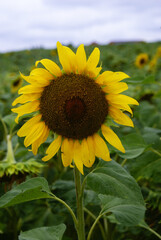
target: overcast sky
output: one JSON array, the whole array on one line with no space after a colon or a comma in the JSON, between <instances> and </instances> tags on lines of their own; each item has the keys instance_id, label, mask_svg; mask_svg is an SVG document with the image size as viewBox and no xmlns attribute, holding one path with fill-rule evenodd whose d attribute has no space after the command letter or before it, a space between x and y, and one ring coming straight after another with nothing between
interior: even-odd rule
<instances>
[{"instance_id":1,"label":"overcast sky","mask_svg":"<svg viewBox=\"0 0 161 240\"><path fill-rule=\"evenodd\" d=\"M76 47L79 43L89 44L92 42L97 42L101 44L105 44L111 41L146 40L144 41L156 41L161 40L161 0L79 0L0 0L0 52L12 51L26 49L42 47L47 48L55 48L57 40L65 44L73 43Z\"/></svg>"}]
</instances>

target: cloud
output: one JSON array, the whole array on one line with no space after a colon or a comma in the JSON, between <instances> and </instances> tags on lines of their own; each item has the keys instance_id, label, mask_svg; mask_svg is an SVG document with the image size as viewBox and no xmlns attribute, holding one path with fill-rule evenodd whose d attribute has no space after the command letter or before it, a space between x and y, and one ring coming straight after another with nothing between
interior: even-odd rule
<instances>
[{"instance_id":1,"label":"cloud","mask_svg":"<svg viewBox=\"0 0 161 240\"><path fill-rule=\"evenodd\" d=\"M58 40L66 44L71 43L75 45L82 43L88 44L94 41L104 44L115 40L139 40L153 41L161 39L161 18L160 14L161 10L161 4L160 0L151 0L143 1L137 0L133 1L129 0L115 0L111 1L103 0L98 1L94 0L63 0L59 1L53 0L13 0L15 1L6 0L0 2L0 13L1 17L0 28L0 39L1 37L0 51L18 50L21 49L43 46L47 48L51 48L55 47Z\"/></svg>"}]
</instances>

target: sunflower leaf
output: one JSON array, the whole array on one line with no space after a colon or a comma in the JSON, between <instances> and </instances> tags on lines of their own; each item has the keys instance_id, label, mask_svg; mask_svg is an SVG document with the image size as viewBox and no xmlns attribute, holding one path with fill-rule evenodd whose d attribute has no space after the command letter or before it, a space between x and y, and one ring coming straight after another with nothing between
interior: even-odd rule
<instances>
[{"instance_id":1,"label":"sunflower leaf","mask_svg":"<svg viewBox=\"0 0 161 240\"><path fill-rule=\"evenodd\" d=\"M143 205L131 203L131 201L124 199L114 197L109 195L110 196L99 194L99 197L101 201L102 206L102 210L101 212L102 214L113 213L116 219L116 221L124 225L129 226L134 226L140 223L140 222L144 217L145 208Z\"/></svg>"},{"instance_id":2,"label":"sunflower leaf","mask_svg":"<svg viewBox=\"0 0 161 240\"><path fill-rule=\"evenodd\" d=\"M19 203L27 202L33 200L45 198L52 198L50 195L50 190L47 182L45 178L41 177L36 177L38 178L34 178L27 180L28 181L22 183L11 190L9 191L0 198L0 208L2 208L12 206L16 204L21 204Z\"/></svg>"},{"instance_id":3,"label":"sunflower leaf","mask_svg":"<svg viewBox=\"0 0 161 240\"><path fill-rule=\"evenodd\" d=\"M29 240L33 239L34 240L44 240L45 237L45 240L61 240L65 231L66 227L64 224L60 224L60 225L48 227L43 227L30 230L29 231L21 232L18 239L21 240Z\"/></svg>"},{"instance_id":4,"label":"sunflower leaf","mask_svg":"<svg viewBox=\"0 0 161 240\"><path fill-rule=\"evenodd\" d=\"M108 213L113 213L117 221L125 225L136 225L143 219L145 210L143 198L139 187L134 178L119 164L112 160L111 162L100 161L96 169L87 176L87 181L88 187L97 193L101 201L102 205L102 209L101 214ZM126 214L124 213L126 208Z\"/></svg>"},{"instance_id":5,"label":"sunflower leaf","mask_svg":"<svg viewBox=\"0 0 161 240\"><path fill-rule=\"evenodd\" d=\"M134 203L139 203L143 205L144 205L144 201L139 187L137 183L133 177L119 164L113 160L109 162L100 161L96 169L87 176L87 183L90 188L91 189L99 194L102 194L109 195L129 200Z\"/></svg>"},{"instance_id":6,"label":"sunflower leaf","mask_svg":"<svg viewBox=\"0 0 161 240\"><path fill-rule=\"evenodd\" d=\"M135 158L142 154L147 147L147 145L146 145L142 136L138 134L132 133L130 134L129 134L122 138L122 143L125 149L125 153L122 153L118 151L118 155L123 158L130 159Z\"/></svg>"},{"instance_id":7,"label":"sunflower leaf","mask_svg":"<svg viewBox=\"0 0 161 240\"><path fill-rule=\"evenodd\" d=\"M132 175L138 180L143 179L149 180L148 181L156 184L160 184L161 182L161 177L160 179L161 171L161 158L156 153L149 151L146 152L134 160L133 164L129 165L130 173L131 171Z\"/></svg>"}]
</instances>

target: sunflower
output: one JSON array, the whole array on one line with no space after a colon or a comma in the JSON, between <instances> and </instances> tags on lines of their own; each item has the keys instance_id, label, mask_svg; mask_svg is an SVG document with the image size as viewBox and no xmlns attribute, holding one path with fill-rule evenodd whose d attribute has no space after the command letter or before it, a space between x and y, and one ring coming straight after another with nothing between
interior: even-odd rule
<instances>
[{"instance_id":1,"label":"sunflower","mask_svg":"<svg viewBox=\"0 0 161 240\"><path fill-rule=\"evenodd\" d=\"M149 63L149 70L155 70L158 60L158 56L156 55L154 55L154 56Z\"/></svg>"},{"instance_id":2,"label":"sunflower","mask_svg":"<svg viewBox=\"0 0 161 240\"><path fill-rule=\"evenodd\" d=\"M11 85L11 92L13 93L17 92L17 91L22 85L22 78L21 77L17 77L16 80L15 78Z\"/></svg>"},{"instance_id":3,"label":"sunflower","mask_svg":"<svg viewBox=\"0 0 161 240\"><path fill-rule=\"evenodd\" d=\"M159 57L160 59L161 55L161 47L160 45L157 49L156 53L157 57Z\"/></svg>"},{"instance_id":4,"label":"sunflower","mask_svg":"<svg viewBox=\"0 0 161 240\"><path fill-rule=\"evenodd\" d=\"M146 53L142 53L140 54L136 57L135 64L138 68L140 68L144 67L147 63L149 59L148 55Z\"/></svg>"},{"instance_id":5,"label":"sunflower","mask_svg":"<svg viewBox=\"0 0 161 240\"><path fill-rule=\"evenodd\" d=\"M48 162L61 148L61 156L64 167L72 166L72 161L83 175L83 164L87 167L91 167L95 161L95 157L101 158L106 161L111 161L110 156L106 141L122 152L126 152L119 138L109 126L110 119L119 124L133 127L133 123L129 116L122 111L126 111L132 114L129 104L139 105L136 100L120 93L128 89L127 84L120 81L130 76L122 72L105 71L100 75L101 67L97 67L100 57L100 50L96 47L87 60L85 50L83 44L79 46L75 54L70 48L63 46L58 41L57 46L59 60L62 66L62 71L56 63L48 59L44 59L37 61L35 65L41 64L45 67L37 68L32 70L29 76L21 76L30 84L19 89L20 96L12 102L14 107L17 103L24 104L11 110L19 115L15 120L18 124L19 117L25 114L34 113L34 116L25 123L19 130L17 134L21 137L25 137L24 144L27 147L31 145L33 154L37 154L38 149L41 144L46 141L50 131L54 132L54 139L46 151L46 156L41 159Z\"/></svg>"}]
</instances>

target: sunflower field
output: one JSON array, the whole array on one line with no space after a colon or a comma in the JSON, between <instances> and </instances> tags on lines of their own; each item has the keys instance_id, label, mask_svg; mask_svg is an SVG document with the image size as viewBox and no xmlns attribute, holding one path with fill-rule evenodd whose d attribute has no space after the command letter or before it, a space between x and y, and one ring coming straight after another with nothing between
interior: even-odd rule
<instances>
[{"instance_id":1,"label":"sunflower field","mask_svg":"<svg viewBox=\"0 0 161 240\"><path fill-rule=\"evenodd\" d=\"M140 42L112 43L105 45L92 44L88 46L81 45L77 49L71 45L65 47L58 42L57 49L34 49L0 54L0 197L0 240L126 240L154 240L161 239L161 42L151 43Z\"/></svg>"}]
</instances>

